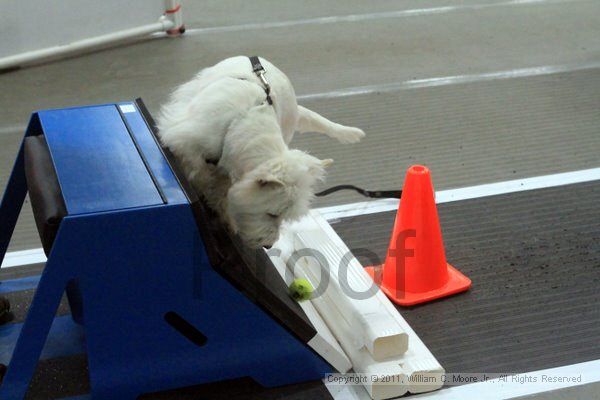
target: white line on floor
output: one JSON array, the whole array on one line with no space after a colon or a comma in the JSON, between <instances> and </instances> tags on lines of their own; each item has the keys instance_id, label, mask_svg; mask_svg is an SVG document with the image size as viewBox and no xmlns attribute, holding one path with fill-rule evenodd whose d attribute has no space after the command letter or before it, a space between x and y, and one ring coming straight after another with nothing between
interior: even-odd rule
<instances>
[{"instance_id":1,"label":"white line on floor","mask_svg":"<svg viewBox=\"0 0 600 400\"><path fill-rule=\"evenodd\" d=\"M600 359L587 362L579 363L560 367L530 372L516 376L514 381L509 377L506 382L499 379L495 379L484 382L451 387L435 392L414 396L414 399L443 400L460 399L480 399L501 400L527 397L542 393L553 392L572 387L589 384L598 384L600 380ZM561 382L548 382L549 378L577 377L581 376L581 382L578 378L576 382L565 379ZM577 394L571 391L569 396L563 398L577 398ZM520 377L528 378L529 382L518 381ZM558 394L555 398L562 398Z\"/></svg>"},{"instance_id":2,"label":"white line on floor","mask_svg":"<svg viewBox=\"0 0 600 400\"><path fill-rule=\"evenodd\" d=\"M437 391L409 397L413 399L442 400L477 399L503 400L527 397L550 392L557 392L561 390L584 385L600 385L600 360L591 361L515 375L514 382L512 377L507 377L506 381L499 379L494 379L484 382L448 387ZM324 383L334 400L370 400L370 396L366 392L362 386L350 385L333 385L324 380ZM548 378L577 378L575 382L565 379L561 381L548 382ZM570 396L566 397L557 395L556 398L575 398L577 393L569 392ZM519 378L528 378L529 382L520 381ZM582 377L579 382L578 376Z\"/></svg>"},{"instance_id":3,"label":"white line on floor","mask_svg":"<svg viewBox=\"0 0 600 400\"><path fill-rule=\"evenodd\" d=\"M306 25L320 25L334 23L349 23L372 20L398 18L433 15L459 11L473 11L491 8L523 5L544 4L557 4L583 0L513 0L487 4L460 5L414 9L381 12L338 16L331 16L276 22L254 23L243 24L237 25L187 29L185 35L191 35L236 32L242 31L292 27Z\"/></svg>"},{"instance_id":4,"label":"white line on floor","mask_svg":"<svg viewBox=\"0 0 600 400\"><path fill-rule=\"evenodd\" d=\"M46 262L46 257L44 252L42 248L36 248L27 250L10 252L6 253L6 254L1 266L3 268L19 266Z\"/></svg>"},{"instance_id":5,"label":"white line on floor","mask_svg":"<svg viewBox=\"0 0 600 400\"><path fill-rule=\"evenodd\" d=\"M497 195L572 184L600 180L600 168L591 169L534 177L454 189L446 190L436 192L436 200L437 204ZM399 202L397 199L383 199L319 208L319 212L329 221L355 216L396 210Z\"/></svg>"},{"instance_id":6,"label":"white line on floor","mask_svg":"<svg viewBox=\"0 0 600 400\"><path fill-rule=\"evenodd\" d=\"M436 192L436 203L443 203L490 196L523 191L560 186L591 181L600 180L600 168L593 168L584 170L513 180L440 191ZM398 199L383 199L319 208L318 211L329 221L360 215L372 214L382 212L396 210L398 206ZM7 253L2 264L2 268L46 262L46 258L42 248L11 252Z\"/></svg>"},{"instance_id":7,"label":"white line on floor","mask_svg":"<svg viewBox=\"0 0 600 400\"><path fill-rule=\"evenodd\" d=\"M600 61L593 61L584 63L534 67L467 75L461 75L410 80L406 81L346 88L332 91L296 96L299 101L334 98L377 93L383 93L403 90L442 86L506 79L538 76L600 68Z\"/></svg>"},{"instance_id":8,"label":"white line on floor","mask_svg":"<svg viewBox=\"0 0 600 400\"><path fill-rule=\"evenodd\" d=\"M15 132L20 134L24 134L26 127L25 125L9 125L7 126L1 126L0 129L0 135L9 134L14 134Z\"/></svg>"}]
</instances>

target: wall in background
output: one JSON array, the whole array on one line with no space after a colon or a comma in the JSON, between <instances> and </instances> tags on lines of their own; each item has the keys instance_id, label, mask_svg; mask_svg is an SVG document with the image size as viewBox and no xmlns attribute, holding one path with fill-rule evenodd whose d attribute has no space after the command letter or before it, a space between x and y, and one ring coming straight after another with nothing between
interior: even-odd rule
<instances>
[{"instance_id":1,"label":"wall in background","mask_svg":"<svg viewBox=\"0 0 600 400\"><path fill-rule=\"evenodd\" d=\"M59 45L64 45L74 41L90 38L143 25L155 23L165 10L165 0L159 0L37 0L0 0L0 58L12 55Z\"/></svg>"}]
</instances>

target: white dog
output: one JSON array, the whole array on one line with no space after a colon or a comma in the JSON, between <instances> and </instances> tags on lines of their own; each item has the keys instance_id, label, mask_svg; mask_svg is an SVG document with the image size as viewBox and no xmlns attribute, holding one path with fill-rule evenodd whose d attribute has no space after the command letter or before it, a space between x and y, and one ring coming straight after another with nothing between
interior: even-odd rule
<instances>
[{"instance_id":1,"label":"white dog","mask_svg":"<svg viewBox=\"0 0 600 400\"><path fill-rule=\"evenodd\" d=\"M264 68L266 80L261 78L248 57L239 56L227 59L198 73L195 78L176 89L162 109L157 122L162 142L177 157L194 189L201 193L209 206L217 212L234 233L238 234L246 244L252 247L270 247L278 238L282 220L296 219L307 213L316 183L324 178L324 168L332 163L332 159L320 160L300 150L289 149L288 145L295 132L321 132L344 143L356 143L365 135L362 130L337 124L297 104L294 90L286 75L265 59L261 59L257 66Z\"/></svg>"}]
</instances>

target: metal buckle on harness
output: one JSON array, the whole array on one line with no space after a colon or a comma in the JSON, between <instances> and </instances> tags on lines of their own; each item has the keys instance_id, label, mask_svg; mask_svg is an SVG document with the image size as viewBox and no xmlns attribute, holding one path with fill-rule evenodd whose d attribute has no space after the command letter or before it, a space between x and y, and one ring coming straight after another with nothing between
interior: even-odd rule
<instances>
[{"instance_id":1,"label":"metal buckle on harness","mask_svg":"<svg viewBox=\"0 0 600 400\"><path fill-rule=\"evenodd\" d=\"M271 88L269 83L265 76L266 72L263 67L263 69L256 71L257 76L258 76L262 83L263 84L266 95L266 99L269 105L272 105L273 103L272 99L270 95Z\"/></svg>"},{"instance_id":2,"label":"metal buckle on harness","mask_svg":"<svg viewBox=\"0 0 600 400\"><path fill-rule=\"evenodd\" d=\"M260 79L265 88L265 91L268 93L266 94L270 94L270 85L268 81L265 76L266 72L264 69L263 69L256 72L257 75Z\"/></svg>"},{"instance_id":3,"label":"metal buckle on harness","mask_svg":"<svg viewBox=\"0 0 600 400\"><path fill-rule=\"evenodd\" d=\"M266 95L267 102L271 105L274 104L270 95L271 87L266 77L265 78L266 71L262 64L257 56L249 57L254 73L258 76L264 88Z\"/></svg>"}]
</instances>

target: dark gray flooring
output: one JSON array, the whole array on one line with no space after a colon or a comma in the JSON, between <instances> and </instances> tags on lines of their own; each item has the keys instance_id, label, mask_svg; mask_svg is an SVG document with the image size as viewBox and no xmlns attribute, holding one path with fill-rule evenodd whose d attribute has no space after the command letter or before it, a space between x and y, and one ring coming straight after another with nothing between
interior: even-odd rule
<instances>
[{"instance_id":1,"label":"dark gray flooring","mask_svg":"<svg viewBox=\"0 0 600 400\"><path fill-rule=\"evenodd\" d=\"M600 292L598 288L600 281L600 183L595 182L443 204L438 207L445 243L448 262L472 279L473 285L468 292L441 300L409 308L400 308L400 312L448 372L527 372L593 360L600 358ZM395 213L389 212L344 219L333 227L350 248L366 248L384 260Z\"/></svg>"},{"instance_id":2,"label":"dark gray flooring","mask_svg":"<svg viewBox=\"0 0 600 400\"><path fill-rule=\"evenodd\" d=\"M226 57L239 54L258 54L272 60L289 75L299 96L365 85L383 85L416 79L475 74L551 65L587 65L600 62L600 3L594 0L525 2L436 0L323 2L313 0L272 2L265 0L250 3L239 0L214 0L206 2L184 2L185 22L191 34L175 39L151 39L78 57L0 75L0 188L5 185L28 115L34 110L132 99L141 95L154 113L174 86L192 77L195 72ZM437 188L449 188L598 166L600 150L598 114L600 75L596 69L542 76L337 98L301 101L332 119L364 128L368 137L358 146L342 146L314 134L296 138L292 145L324 157L335 158L326 185L349 183L379 188L399 186L406 166L418 161L432 167ZM10 248L18 250L40 246L27 204ZM315 206L353 202L361 199L346 193L319 200ZM355 21L304 21L319 17L360 15ZM263 24L300 21L279 27ZM225 26L229 28L207 32L200 29Z\"/></svg>"}]
</instances>

